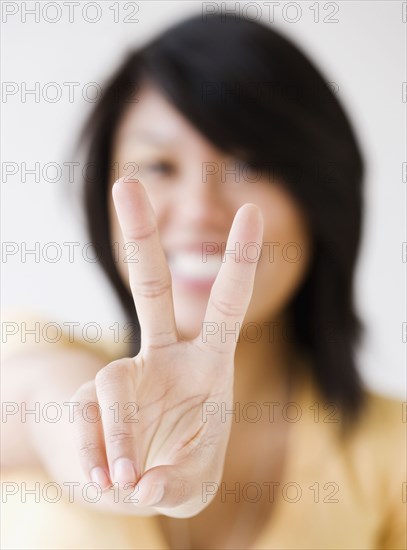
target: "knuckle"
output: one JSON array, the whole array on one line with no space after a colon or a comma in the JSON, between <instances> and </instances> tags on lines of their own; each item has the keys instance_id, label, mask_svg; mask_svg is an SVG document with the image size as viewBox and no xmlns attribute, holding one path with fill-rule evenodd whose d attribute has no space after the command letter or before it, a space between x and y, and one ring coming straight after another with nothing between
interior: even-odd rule
<instances>
[{"instance_id":1,"label":"knuckle","mask_svg":"<svg viewBox=\"0 0 407 550\"><path fill-rule=\"evenodd\" d=\"M88 459L93 455L99 453L100 449L100 445L94 442L82 442L79 446L79 450L78 448L80 458L84 460Z\"/></svg>"},{"instance_id":2,"label":"knuckle","mask_svg":"<svg viewBox=\"0 0 407 550\"><path fill-rule=\"evenodd\" d=\"M138 227L133 229L130 235L128 235L126 240L129 242L133 241L137 242L138 241L142 241L150 238L155 234L156 230L156 226L151 224L146 225Z\"/></svg>"},{"instance_id":3,"label":"knuckle","mask_svg":"<svg viewBox=\"0 0 407 550\"><path fill-rule=\"evenodd\" d=\"M88 401L94 399L96 394L95 391L95 384L94 380L92 380L82 384L76 391L73 396L68 400L71 402L77 402Z\"/></svg>"},{"instance_id":4,"label":"knuckle","mask_svg":"<svg viewBox=\"0 0 407 550\"><path fill-rule=\"evenodd\" d=\"M224 360L230 360L231 352L228 346L224 345L224 342L220 342L216 335L211 337L207 336L204 342L202 335L199 335L194 341L195 346L199 349L200 352L205 353L209 351L219 356Z\"/></svg>"},{"instance_id":5,"label":"knuckle","mask_svg":"<svg viewBox=\"0 0 407 550\"><path fill-rule=\"evenodd\" d=\"M154 335L150 335L148 341L148 349L153 350L167 348L178 342L177 336L174 336L172 329L171 331L162 331L154 333Z\"/></svg>"},{"instance_id":6,"label":"knuckle","mask_svg":"<svg viewBox=\"0 0 407 550\"><path fill-rule=\"evenodd\" d=\"M244 312L242 307L227 300L223 300L219 297L211 296L210 301L213 308L224 317L240 317Z\"/></svg>"},{"instance_id":7,"label":"knuckle","mask_svg":"<svg viewBox=\"0 0 407 550\"><path fill-rule=\"evenodd\" d=\"M118 360L110 363L99 371L96 375L95 380L96 387L101 388L113 385L123 380L129 375L131 371L131 367L129 361Z\"/></svg>"},{"instance_id":8,"label":"knuckle","mask_svg":"<svg viewBox=\"0 0 407 550\"><path fill-rule=\"evenodd\" d=\"M90 381L81 385L68 402L72 404L72 419L75 424L81 423L89 419L89 417L97 419L97 418L100 413L100 409L96 394L95 381Z\"/></svg>"},{"instance_id":9,"label":"knuckle","mask_svg":"<svg viewBox=\"0 0 407 550\"><path fill-rule=\"evenodd\" d=\"M73 419L74 423L95 423L100 419L101 413L99 404L94 397L93 400L88 399L79 401L78 406L73 409Z\"/></svg>"},{"instance_id":10,"label":"knuckle","mask_svg":"<svg viewBox=\"0 0 407 550\"><path fill-rule=\"evenodd\" d=\"M135 443L135 436L129 431L122 428L116 428L118 429L113 429L109 431L109 432L106 436L106 443L112 445L120 445L124 443Z\"/></svg>"},{"instance_id":11,"label":"knuckle","mask_svg":"<svg viewBox=\"0 0 407 550\"><path fill-rule=\"evenodd\" d=\"M152 279L142 282L137 282L133 281L131 285L131 289L133 294L141 296L147 298L154 298L159 297L170 291L172 286L170 277L166 277L164 278Z\"/></svg>"},{"instance_id":12,"label":"knuckle","mask_svg":"<svg viewBox=\"0 0 407 550\"><path fill-rule=\"evenodd\" d=\"M180 478L176 478L172 483L172 487L173 505L176 506L183 504L187 500L188 494L188 484L185 479Z\"/></svg>"},{"instance_id":13,"label":"knuckle","mask_svg":"<svg viewBox=\"0 0 407 550\"><path fill-rule=\"evenodd\" d=\"M208 340L209 341L205 342L204 347L205 351L210 351L214 353L223 359L229 357L230 353L229 349L225 346L223 342L220 344L217 342L212 342Z\"/></svg>"}]
</instances>

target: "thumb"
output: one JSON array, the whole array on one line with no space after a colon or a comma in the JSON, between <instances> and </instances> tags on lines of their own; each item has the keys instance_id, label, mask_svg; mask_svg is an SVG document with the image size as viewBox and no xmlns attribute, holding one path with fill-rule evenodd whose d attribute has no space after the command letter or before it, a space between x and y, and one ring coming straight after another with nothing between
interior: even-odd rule
<instances>
[{"instance_id":1,"label":"thumb","mask_svg":"<svg viewBox=\"0 0 407 550\"><path fill-rule=\"evenodd\" d=\"M151 507L159 509L163 509L162 513L168 516L184 518L193 516L200 512L210 502L217 491L212 491L208 494L205 488L207 484L199 480L196 475L196 465L183 463L182 465L166 465L154 467L145 472L138 482L131 496L131 501L138 507ZM218 486L218 484L211 483L211 486Z\"/></svg>"}]
</instances>

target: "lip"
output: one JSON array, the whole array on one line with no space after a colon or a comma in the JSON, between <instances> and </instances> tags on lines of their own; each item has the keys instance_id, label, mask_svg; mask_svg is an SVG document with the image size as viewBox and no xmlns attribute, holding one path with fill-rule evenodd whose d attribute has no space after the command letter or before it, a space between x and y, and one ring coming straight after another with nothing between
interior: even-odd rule
<instances>
[{"instance_id":1,"label":"lip","mask_svg":"<svg viewBox=\"0 0 407 550\"><path fill-rule=\"evenodd\" d=\"M195 292L206 292L210 291L217 277L204 279L199 279L188 278L176 273L171 273L172 277L173 283L179 284L183 289L188 290Z\"/></svg>"},{"instance_id":2,"label":"lip","mask_svg":"<svg viewBox=\"0 0 407 550\"><path fill-rule=\"evenodd\" d=\"M221 252L223 242L218 240L203 240L198 242L175 245L165 248L166 255L170 257L180 252L197 252L202 253L203 248L205 244L212 245L216 247L215 249L217 253Z\"/></svg>"},{"instance_id":3,"label":"lip","mask_svg":"<svg viewBox=\"0 0 407 550\"><path fill-rule=\"evenodd\" d=\"M217 241L211 241L207 240L202 242L187 243L172 247L165 252L167 259L173 282L183 288L183 290L198 292L208 292L211 288L216 279L219 269L217 270L216 274L212 273L207 273L203 272L198 275L192 271L188 274L188 268L185 273L184 270L179 268L178 262L172 260L179 254L190 253L200 257L202 262L205 251L212 259L215 255L217 260L221 261L221 255L219 252L220 246ZM206 251L203 247L205 243L210 243L216 246Z\"/></svg>"}]
</instances>

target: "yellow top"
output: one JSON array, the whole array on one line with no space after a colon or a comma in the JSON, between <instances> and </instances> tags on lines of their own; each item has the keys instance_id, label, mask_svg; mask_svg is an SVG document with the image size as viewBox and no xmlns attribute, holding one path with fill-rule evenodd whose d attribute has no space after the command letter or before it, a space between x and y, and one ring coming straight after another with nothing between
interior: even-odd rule
<instances>
[{"instance_id":1,"label":"yellow top","mask_svg":"<svg viewBox=\"0 0 407 550\"><path fill-rule=\"evenodd\" d=\"M340 438L340 425L329 421L335 419L330 410L314 405L322 400L309 378L294 398L298 420L291 425L289 447L282 481L276 490L272 516L250 549L321 549L384 550L407 548L406 417L406 410L402 402L367 392L367 404L359 421L345 440ZM139 549L170 550L160 530L157 518L115 515L86 508L61 498L58 502L51 502L56 493L51 488L44 493L44 486L49 480L44 472L33 470L2 471L2 549L103 549L116 550ZM27 494L23 503L23 481L27 489L33 489L39 481L39 503L33 494ZM16 495L5 494L5 486L10 493L16 487ZM288 417L294 419L294 409Z\"/></svg>"}]
</instances>

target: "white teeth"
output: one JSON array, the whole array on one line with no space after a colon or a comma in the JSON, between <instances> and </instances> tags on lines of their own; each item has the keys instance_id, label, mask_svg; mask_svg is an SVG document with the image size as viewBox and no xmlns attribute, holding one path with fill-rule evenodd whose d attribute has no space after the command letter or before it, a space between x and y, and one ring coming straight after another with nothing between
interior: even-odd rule
<instances>
[{"instance_id":1,"label":"white teeth","mask_svg":"<svg viewBox=\"0 0 407 550\"><path fill-rule=\"evenodd\" d=\"M221 261L222 257L218 254L214 255L207 255L204 258L201 253L187 252L180 252L169 257L168 261L170 270L179 275L184 277L202 280L216 278L222 263Z\"/></svg>"}]
</instances>

